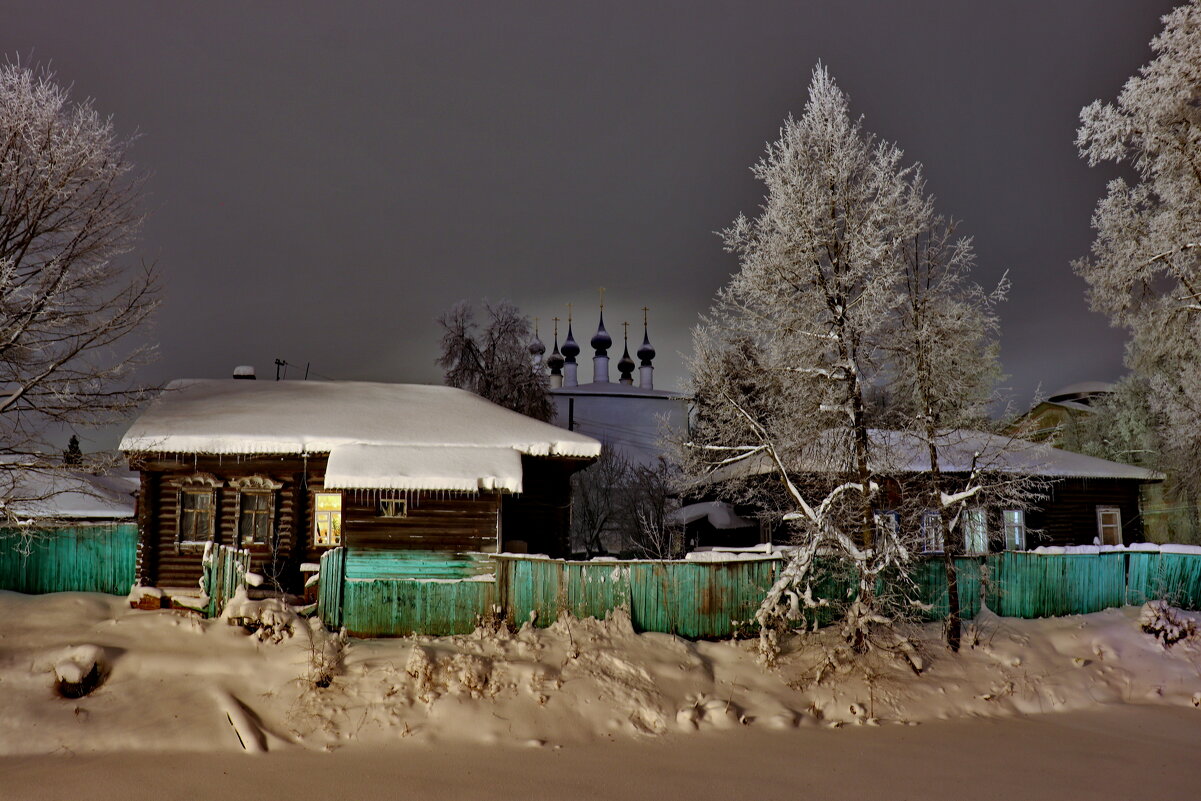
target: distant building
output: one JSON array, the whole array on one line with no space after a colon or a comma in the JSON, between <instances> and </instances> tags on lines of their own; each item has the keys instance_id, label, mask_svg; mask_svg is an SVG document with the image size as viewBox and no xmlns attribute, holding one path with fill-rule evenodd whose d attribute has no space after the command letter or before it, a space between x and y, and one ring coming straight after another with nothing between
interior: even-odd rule
<instances>
[{"instance_id":1,"label":"distant building","mask_svg":"<svg viewBox=\"0 0 1201 801\"><path fill-rule=\"evenodd\" d=\"M566 339L560 349L557 327L552 352L544 361L550 373L550 388L556 412L555 425L591 436L620 451L635 464L652 466L666 453L669 440L683 436L687 429L688 410L686 397L679 393L654 388L654 361L656 353L650 341L644 312L644 338L636 353L639 363L630 356L627 335L622 356L617 364L618 380L611 382L609 349L614 344L605 327L602 304L597 331L589 342L594 351L591 383L580 384L577 359L581 350L573 335L572 322L569 316ZM536 337L530 346L531 357L540 363L546 348Z\"/></svg>"},{"instance_id":2,"label":"distant building","mask_svg":"<svg viewBox=\"0 0 1201 801\"><path fill-rule=\"evenodd\" d=\"M1087 381L1069 385L1058 390L1031 408L1009 427L1012 432L1022 434L1030 439L1055 445L1061 441L1064 430L1073 420L1094 414L1096 404L1113 393L1114 384L1096 381Z\"/></svg>"}]
</instances>

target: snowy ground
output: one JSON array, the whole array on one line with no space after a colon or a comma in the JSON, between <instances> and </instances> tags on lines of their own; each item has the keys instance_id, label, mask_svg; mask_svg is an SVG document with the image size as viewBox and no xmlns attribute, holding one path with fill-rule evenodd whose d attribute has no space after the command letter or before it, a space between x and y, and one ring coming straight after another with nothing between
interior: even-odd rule
<instances>
[{"instance_id":1,"label":"snowy ground","mask_svg":"<svg viewBox=\"0 0 1201 801\"><path fill-rule=\"evenodd\" d=\"M1201 736L1201 643L1186 640L1168 648L1139 628L1137 607L1034 622L984 615L967 634L973 646L952 657L937 646L938 625L922 631L928 643L921 677L891 658L852 668L827 650L791 640L774 670L760 666L751 643L685 641L666 635L633 633L627 620L561 620L548 629L485 633L453 638L351 641L339 652L339 639L280 614L275 628L294 630L274 643L221 620L203 621L174 612L131 611L123 598L77 593L34 596L0 593L0 799L29 797L51 775L61 782L84 781L86 765L109 765L113 781L134 780L179 763L198 766L173 778L196 782L208 770L230 778L277 770L299 780L298 765L318 767L327 775L375 776L385 786L403 776L438 786L438 765L455 777L443 797L466 797L471 775L486 789L493 764L570 767L571 776L630 782L645 768L644 790L674 771L683 786L706 775L742 776L766 754L800 754L805 775L894 763L907 749L974 748L962 758L1001 766L1022 751L1024 763L1046 757L1047 770L1083 768L1105 753L1126 753L1165 782L1201 780L1195 756L1165 750L1165 731ZM56 678L89 654L99 654L103 683L87 697L66 700L55 691ZM566 775L540 786L539 796L572 790ZM327 665L334 667L328 687L316 686ZM937 768L952 778L962 772L958 763ZM1019 770L1003 781L1033 780ZM703 766L692 780L683 765ZM274 753L246 760L246 750ZM47 754L78 758L47 762ZM297 786L320 788L318 779Z\"/></svg>"}]
</instances>

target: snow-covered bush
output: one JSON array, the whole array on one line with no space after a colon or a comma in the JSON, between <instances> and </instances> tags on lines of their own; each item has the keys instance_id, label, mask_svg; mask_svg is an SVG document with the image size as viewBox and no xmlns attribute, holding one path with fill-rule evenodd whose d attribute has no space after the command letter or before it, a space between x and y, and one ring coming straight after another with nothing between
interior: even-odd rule
<instances>
[{"instance_id":1,"label":"snow-covered bush","mask_svg":"<svg viewBox=\"0 0 1201 801\"><path fill-rule=\"evenodd\" d=\"M221 616L231 624L240 626L250 633L255 634L260 641L278 643L293 636L297 627L304 624L294 610L277 597L260 600L250 600L245 587L239 587L234 596L228 602Z\"/></svg>"},{"instance_id":2,"label":"snow-covered bush","mask_svg":"<svg viewBox=\"0 0 1201 801\"><path fill-rule=\"evenodd\" d=\"M1153 636L1160 641L1164 648L1169 648L1180 641L1194 638L1198 633L1193 621L1182 616L1179 609L1171 606L1165 601L1149 601L1143 606L1139 619L1139 624L1143 631Z\"/></svg>"},{"instance_id":3,"label":"snow-covered bush","mask_svg":"<svg viewBox=\"0 0 1201 801\"><path fill-rule=\"evenodd\" d=\"M102 683L104 675L104 669L101 658L103 650L93 645L71 647L54 665L57 692L64 698L75 699L88 695Z\"/></svg>"}]
</instances>

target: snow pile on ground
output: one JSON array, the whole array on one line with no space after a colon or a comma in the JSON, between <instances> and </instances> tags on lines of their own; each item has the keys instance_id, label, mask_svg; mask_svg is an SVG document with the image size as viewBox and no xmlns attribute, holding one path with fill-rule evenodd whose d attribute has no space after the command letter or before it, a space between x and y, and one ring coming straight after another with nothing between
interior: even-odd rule
<instances>
[{"instance_id":1,"label":"snow pile on ground","mask_svg":"<svg viewBox=\"0 0 1201 801\"><path fill-rule=\"evenodd\" d=\"M548 628L490 626L459 637L349 641L274 601L233 600L223 619L206 621L182 612L131 609L124 598L80 593L28 596L0 591L0 754L105 752L117 750L270 751L286 748L335 749L350 743L525 743L532 746L582 744L604 739L723 729L898 724L967 717L1006 717L1097 708L1114 704L1166 704L1190 708L1201 702L1201 642L1186 633L1201 621L1198 613L1128 608L1081 616L1031 621L999 618L986 611L967 627L963 652L955 657L941 648L938 623L918 630L926 670L917 677L903 661L881 654L855 659L838 646L833 631L809 638L785 638L777 667L768 670L757 661L753 642L692 642L664 634L636 634L622 612L605 621L562 618ZM103 681L81 698L64 698L55 685L96 668ZM1158 634L1169 623L1183 636L1168 649Z\"/></svg>"}]
</instances>

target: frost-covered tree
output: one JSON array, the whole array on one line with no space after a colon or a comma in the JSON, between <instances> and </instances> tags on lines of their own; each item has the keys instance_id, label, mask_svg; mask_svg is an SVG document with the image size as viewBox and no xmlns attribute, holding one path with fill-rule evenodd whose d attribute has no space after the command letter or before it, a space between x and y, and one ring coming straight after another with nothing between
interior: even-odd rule
<instances>
[{"instance_id":1,"label":"frost-covered tree","mask_svg":"<svg viewBox=\"0 0 1201 801\"><path fill-rule=\"evenodd\" d=\"M904 568L913 554L897 526L878 525L877 443L870 437L864 396L887 368L886 341L893 335L900 296L902 250L929 215L928 204L913 187L921 179L916 168L902 165L901 149L878 141L850 114L848 99L821 65L814 71L803 115L787 119L779 137L752 170L768 190L758 217L740 217L723 233L727 248L737 256L740 267L694 333L691 387L696 406L691 440L684 450L686 470L696 477L720 471L726 490L778 506L800 545L763 603L758 619L765 632L789 615L808 582L817 554L832 551L855 566L858 583L843 624L847 638L856 650L867 650L889 623L876 594L877 581L887 570ZM766 468L780 480L768 486L755 478L738 481L741 469Z\"/></svg>"},{"instance_id":2,"label":"frost-covered tree","mask_svg":"<svg viewBox=\"0 0 1201 801\"><path fill-rule=\"evenodd\" d=\"M1201 491L1201 0L1194 0L1163 17L1164 30L1150 42L1155 57L1125 84L1115 103L1094 102L1082 110L1076 145L1092 166L1104 162L1129 165L1134 179L1114 178L1091 219L1096 233L1091 257L1076 262L1075 269L1089 282L1092 307L1131 332L1126 363L1149 390L1147 397L1164 447L1164 466L1173 472L1194 506Z\"/></svg>"},{"instance_id":3,"label":"frost-covered tree","mask_svg":"<svg viewBox=\"0 0 1201 801\"><path fill-rule=\"evenodd\" d=\"M843 633L857 651L876 645L907 649L891 624L905 603L904 576L921 545L921 518L936 510L951 560L963 535L959 513L967 504L1020 494L1001 489L1022 481L990 471L1001 453L984 454L953 481L942 475L940 452L962 427L981 423L998 377L995 303L1005 291L986 294L968 278L974 259L970 244L935 214L917 165L905 166L897 146L877 141L850 112L847 98L821 66L815 70L803 115L789 120L754 171L768 190L759 217L741 217L724 234L727 248L738 256L740 268L695 332L691 387L696 403L691 440L684 449L686 472L734 499L752 501L790 523L798 546L759 610L759 622L765 632L806 605L821 602L812 595L818 556L835 556L852 567L858 584L843 612ZM952 620L947 641L957 648L958 628ZM914 472L911 465L925 456L931 469ZM873 430L883 419L892 431ZM1004 440L995 440L993 450L1004 451Z\"/></svg>"},{"instance_id":4,"label":"frost-covered tree","mask_svg":"<svg viewBox=\"0 0 1201 801\"><path fill-rule=\"evenodd\" d=\"M542 421L549 421L555 417L547 379L540 365L532 359L529 349L532 333L529 320L511 303L483 304L489 321L481 332L475 320L475 311L469 302L461 301L437 320L444 330L441 344L442 350L437 363L445 369L444 382L449 386L465 389L502 406Z\"/></svg>"},{"instance_id":5,"label":"frost-covered tree","mask_svg":"<svg viewBox=\"0 0 1201 801\"><path fill-rule=\"evenodd\" d=\"M126 157L129 140L119 138L111 120L98 114L90 100L75 102L52 74L15 64L0 65L0 496L7 502L22 501L13 472L57 470L58 459L48 441L58 427L107 423L121 418L143 399L144 389L133 381L133 372L154 353L148 344L127 344L148 321L159 301L154 271L126 263L144 218L140 206L142 184Z\"/></svg>"}]
</instances>

